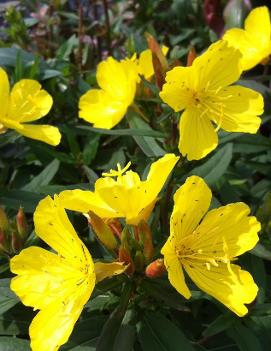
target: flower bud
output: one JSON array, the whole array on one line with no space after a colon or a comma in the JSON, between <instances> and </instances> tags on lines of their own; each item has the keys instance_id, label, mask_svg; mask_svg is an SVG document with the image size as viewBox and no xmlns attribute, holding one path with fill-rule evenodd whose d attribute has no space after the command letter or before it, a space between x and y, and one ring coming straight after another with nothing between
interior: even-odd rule
<instances>
[{"instance_id":1,"label":"flower bud","mask_svg":"<svg viewBox=\"0 0 271 351\"><path fill-rule=\"evenodd\" d=\"M9 223L8 219L4 210L0 207L0 228L2 231L6 231L9 227Z\"/></svg>"},{"instance_id":2,"label":"flower bud","mask_svg":"<svg viewBox=\"0 0 271 351\"><path fill-rule=\"evenodd\" d=\"M143 247L143 252L145 259L145 260L148 264L152 258L153 254L153 247L152 234L149 226L145 221L141 221L138 227L139 239L140 242Z\"/></svg>"},{"instance_id":3,"label":"flower bud","mask_svg":"<svg viewBox=\"0 0 271 351\"><path fill-rule=\"evenodd\" d=\"M14 253L20 252L22 248L22 240L18 233L17 234L14 230L11 235L11 246Z\"/></svg>"},{"instance_id":4,"label":"flower bud","mask_svg":"<svg viewBox=\"0 0 271 351\"><path fill-rule=\"evenodd\" d=\"M144 257L142 252L140 251L136 251L136 253L134 257L135 269L138 272L142 272L144 269Z\"/></svg>"},{"instance_id":5,"label":"flower bud","mask_svg":"<svg viewBox=\"0 0 271 351\"><path fill-rule=\"evenodd\" d=\"M108 225L98 216L91 211L89 211L88 215L89 215L88 219L94 231L98 238L104 246L110 250L115 250L118 244L116 239L112 231Z\"/></svg>"},{"instance_id":6,"label":"flower bud","mask_svg":"<svg viewBox=\"0 0 271 351\"><path fill-rule=\"evenodd\" d=\"M187 67L190 66L191 66L197 55L194 47L191 47L189 50L187 58Z\"/></svg>"},{"instance_id":7,"label":"flower bud","mask_svg":"<svg viewBox=\"0 0 271 351\"><path fill-rule=\"evenodd\" d=\"M118 257L119 261L124 263L124 264L128 266L126 270L126 273L131 276L134 272L135 270L135 266L130 253L129 249L124 246L120 246L119 251Z\"/></svg>"},{"instance_id":8,"label":"flower bud","mask_svg":"<svg viewBox=\"0 0 271 351\"><path fill-rule=\"evenodd\" d=\"M159 89L162 90L162 87L165 81L165 79L166 73L168 69L168 65L166 57L165 57L160 46L151 34L147 33L146 32L146 37L149 49L151 50L152 54L152 61L156 79L156 83Z\"/></svg>"},{"instance_id":9,"label":"flower bud","mask_svg":"<svg viewBox=\"0 0 271 351\"><path fill-rule=\"evenodd\" d=\"M146 267L145 274L147 277L152 279L155 278L161 277L166 271L166 269L164 265L164 260L160 258L152 262Z\"/></svg>"},{"instance_id":10,"label":"flower bud","mask_svg":"<svg viewBox=\"0 0 271 351\"><path fill-rule=\"evenodd\" d=\"M19 235L22 239L26 238L27 234L28 234L29 230L26 218L22 207L20 207L16 216L16 220L17 230Z\"/></svg>"}]
</instances>

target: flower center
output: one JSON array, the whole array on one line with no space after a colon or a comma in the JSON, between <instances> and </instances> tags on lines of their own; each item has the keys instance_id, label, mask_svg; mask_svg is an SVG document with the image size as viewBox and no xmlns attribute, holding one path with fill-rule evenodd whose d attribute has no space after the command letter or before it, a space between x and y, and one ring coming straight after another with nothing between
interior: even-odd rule
<instances>
[{"instance_id":1,"label":"flower center","mask_svg":"<svg viewBox=\"0 0 271 351\"><path fill-rule=\"evenodd\" d=\"M211 247L206 250L200 249L194 249L191 244L192 240L195 242L195 238L187 238L191 240L184 240L175 250L177 256L181 264L188 264L191 268L195 264L201 264L206 266L207 270L210 270L212 266L217 267L219 263L223 263L227 264L229 271L230 269L230 265L231 259L228 253L228 248L224 239L223 241L222 250L218 251Z\"/></svg>"}]
</instances>

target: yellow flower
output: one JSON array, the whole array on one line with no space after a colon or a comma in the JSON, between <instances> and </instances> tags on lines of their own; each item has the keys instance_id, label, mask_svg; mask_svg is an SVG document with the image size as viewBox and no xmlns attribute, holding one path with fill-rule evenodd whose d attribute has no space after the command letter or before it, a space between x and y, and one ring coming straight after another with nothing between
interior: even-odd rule
<instances>
[{"instance_id":1,"label":"yellow flower","mask_svg":"<svg viewBox=\"0 0 271 351\"><path fill-rule=\"evenodd\" d=\"M154 74L154 70L152 60L152 53L150 49L147 49L142 52L141 52L137 61L138 67L138 71L140 75L144 76L145 79L149 80ZM162 46L162 51L165 57L168 51L168 47L164 46Z\"/></svg>"},{"instance_id":2,"label":"yellow flower","mask_svg":"<svg viewBox=\"0 0 271 351\"><path fill-rule=\"evenodd\" d=\"M0 124L0 133L5 131L7 128L16 130L19 133L27 137L34 139L39 140L54 146L59 144L61 137L61 135L58 128L48 125L34 125L28 123L39 119L44 116L50 111L53 102L52 98L45 90L41 89L41 85L37 81L29 79L23 79L16 83L10 93L10 88L8 78L6 72L0 67L0 97L1 101Z\"/></svg>"},{"instance_id":3,"label":"yellow flower","mask_svg":"<svg viewBox=\"0 0 271 351\"><path fill-rule=\"evenodd\" d=\"M237 49L239 49L243 56L241 61L243 70L247 70L252 68L261 62L269 58L269 56L271 53L271 28L269 11L267 7L263 6L264 7L259 7L252 10L246 19L245 24L245 30L237 28L230 29L224 34L223 39L227 41L230 45Z\"/></svg>"},{"instance_id":4,"label":"yellow flower","mask_svg":"<svg viewBox=\"0 0 271 351\"><path fill-rule=\"evenodd\" d=\"M184 110L179 123L180 133L179 149L182 155L187 156L188 160L197 160L202 158L215 149L218 143L217 130L220 127L226 131L231 132L237 132L256 133L260 125L261 120L258 116L263 113L263 99L260 94L250 89L240 86L228 86L238 80L242 71L240 67L240 52L229 46L223 41L219 41L210 46L206 52L194 60L192 66L188 67L176 67L167 73L166 77L166 81L160 94L163 101L173 108L176 112ZM214 122L217 126L216 130L213 124Z\"/></svg>"},{"instance_id":5,"label":"yellow flower","mask_svg":"<svg viewBox=\"0 0 271 351\"><path fill-rule=\"evenodd\" d=\"M79 190L69 190L61 192L59 195L62 206L68 209L85 213L91 211L102 218L125 218L127 224L132 224L137 225L142 219L147 220L157 200L158 195L169 175L179 158L172 154L167 154L152 164L148 176L146 180L142 181L137 173L127 169L130 165L130 163L122 170L118 164L118 171L112 170L96 181L94 192Z\"/></svg>"},{"instance_id":6,"label":"yellow flower","mask_svg":"<svg viewBox=\"0 0 271 351\"><path fill-rule=\"evenodd\" d=\"M56 351L68 340L73 328L92 292L96 282L114 274L122 273L125 268L121 263L94 263L86 247L77 235L67 216L65 211L59 204L59 200L56 195L53 201L49 196L40 202L34 214L35 231L37 235L49 245L56 253L51 252L39 247L30 247L22 250L20 254L12 258L10 263L11 271L17 275L11 282L11 288L19 297L26 306L31 306L36 310L40 310L31 323L29 330L32 351Z\"/></svg>"},{"instance_id":7,"label":"yellow flower","mask_svg":"<svg viewBox=\"0 0 271 351\"><path fill-rule=\"evenodd\" d=\"M80 98L79 105L79 117L82 118L88 122L93 123L94 127L99 128L111 129L123 118L128 108L132 103L135 96L138 79L139 79L136 64L133 60L127 59L119 62L110 56L109 58L98 65L97 72L97 82L101 89L92 89L88 91Z\"/></svg>"},{"instance_id":8,"label":"yellow flower","mask_svg":"<svg viewBox=\"0 0 271 351\"><path fill-rule=\"evenodd\" d=\"M254 216L249 216L250 210L246 204L240 202L220 207L207 212L210 205L212 193L201 177L191 176L186 181L184 185L179 188L174 197L174 207L170 222L170 235L161 252L164 256L165 265L168 272L169 281L178 292L188 299L191 295L184 278L183 268L195 284L201 289L221 302L239 316L245 315L248 310L244 304L250 303L255 299L258 289L251 276L248 272L243 270L237 265L231 263L236 257L253 248L259 239L257 233L260 229L260 224Z\"/></svg>"}]
</instances>

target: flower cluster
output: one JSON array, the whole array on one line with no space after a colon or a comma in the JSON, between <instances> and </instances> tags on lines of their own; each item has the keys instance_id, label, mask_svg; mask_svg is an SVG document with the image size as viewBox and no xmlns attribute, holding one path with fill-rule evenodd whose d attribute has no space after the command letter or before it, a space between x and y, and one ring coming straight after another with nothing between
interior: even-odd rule
<instances>
[{"instance_id":1,"label":"flower cluster","mask_svg":"<svg viewBox=\"0 0 271 351\"><path fill-rule=\"evenodd\" d=\"M184 272L190 277L194 284L238 315L243 317L248 311L247 307L256 297L258 288L249 272L234 263L240 255L252 249L259 240L260 223L250 213L249 207L242 202L230 204L209 210L213 193L203 179L192 175L181 186L182 180L177 178L174 199L174 205L170 218L170 231L159 258L154 253L154 242L149 221L160 194L174 168L183 166L178 164L179 157L172 153L168 153L151 164L146 180L131 169L130 161L124 169L117 163L117 170L111 169L95 181L94 190L66 190L53 197L48 196L41 200L34 214L35 232L53 251L33 246L24 249L10 260L10 269L16 276L12 279L11 288L26 306L30 306L39 311L31 323L29 332L33 351L57 351L68 339L78 318L98 282L116 274L124 274L132 281L136 274L146 278L155 278L167 271L170 284L188 300L191 294ZM178 66L163 72L160 64L161 79L165 81L158 96L176 112L182 112L179 122L179 152L189 161L202 159L218 146L218 132L220 128L228 132L256 133L260 126L264 105L262 95L254 90L236 84L243 72L266 60L271 53L270 20L268 11L264 6L252 11L246 20L245 29L230 29L222 39L213 44L188 67ZM164 46L158 53L148 50L118 62L112 56L99 64L97 71L97 82L100 89L91 89L81 96L79 104L79 117L99 128L111 129L122 120L130 106L136 103L136 95L143 80L150 81L155 73L155 62L168 53ZM1 68L0 78L2 106L0 120L1 132L12 129L23 135L55 146L59 144L61 136L57 127L28 123L47 115L52 106L52 98L35 80L24 79L16 83L10 93L7 75ZM76 211L84 215L100 243L112 254L112 262L94 262L87 247L76 233L65 210ZM0 232L7 228L7 218L2 215L3 230L0 222Z\"/></svg>"}]
</instances>

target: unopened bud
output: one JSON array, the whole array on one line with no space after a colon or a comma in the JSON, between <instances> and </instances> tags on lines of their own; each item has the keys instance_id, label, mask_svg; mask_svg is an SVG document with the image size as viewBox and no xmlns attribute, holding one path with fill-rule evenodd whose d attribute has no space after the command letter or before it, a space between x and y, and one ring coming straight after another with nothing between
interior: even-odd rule
<instances>
[{"instance_id":1,"label":"unopened bud","mask_svg":"<svg viewBox=\"0 0 271 351\"><path fill-rule=\"evenodd\" d=\"M1 228L0 231L0 252L2 251L6 251L5 247L6 245L6 237L5 233Z\"/></svg>"},{"instance_id":2,"label":"unopened bud","mask_svg":"<svg viewBox=\"0 0 271 351\"><path fill-rule=\"evenodd\" d=\"M11 238L11 246L14 253L20 252L20 251L22 248L22 244L21 237L14 231L13 233L12 231Z\"/></svg>"},{"instance_id":3,"label":"unopened bud","mask_svg":"<svg viewBox=\"0 0 271 351\"><path fill-rule=\"evenodd\" d=\"M144 257L142 252L140 251L136 251L135 258L134 256L135 270L138 272L142 272L144 268Z\"/></svg>"},{"instance_id":4,"label":"unopened bud","mask_svg":"<svg viewBox=\"0 0 271 351\"><path fill-rule=\"evenodd\" d=\"M110 250L115 250L118 244L116 239L112 231L108 225L98 216L92 212L90 210L88 214L89 215L88 219L94 231L98 238L104 246Z\"/></svg>"},{"instance_id":5,"label":"unopened bud","mask_svg":"<svg viewBox=\"0 0 271 351\"><path fill-rule=\"evenodd\" d=\"M119 251L118 257L119 261L124 263L124 264L128 266L126 270L126 273L129 275L133 275L133 274L135 270L135 266L128 248L124 247L125 246L120 246Z\"/></svg>"},{"instance_id":6,"label":"unopened bud","mask_svg":"<svg viewBox=\"0 0 271 351\"><path fill-rule=\"evenodd\" d=\"M4 210L0 207L0 229L2 229L2 231L6 231L9 227L9 222L6 214Z\"/></svg>"},{"instance_id":7,"label":"unopened bud","mask_svg":"<svg viewBox=\"0 0 271 351\"><path fill-rule=\"evenodd\" d=\"M155 278L161 277L166 271L166 269L164 265L164 260L160 258L156 260L151 263L146 267L145 274L147 277L152 279Z\"/></svg>"},{"instance_id":8,"label":"unopened bud","mask_svg":"<svg viewBox=\"0 0 271 351\"><path fill-rule=\"evenodd\" d=\"M168 65L167 60L164 54L163 53L162 49L155 39L151 34L147 33L146 32L146 37L149 49L151 50L152 54L152 61L156 79L156 83L159 89L161 90L165 80L166 73L168 69Z\"/></svg>"},{"instance_id":9,"label":"unopened bud","mask_svg":"<svg viewBox=\"0 0 271 351\"><path fill-rule=\"evenodd\" d=\"M151 258L152 260L153 252L153 247L152 234L149 226L145 221L141 221L138 227L139 236L139 240L141 244L143 247L143 252L145 259L146 263L150 262Z\"/></svg>"},{"instance_id":10,"label":"unopened bud","mask_svg":"<svg viewBox=\"0 0 271 351\"><path fill-rule=\"evenodd\" d=\"M17 230L19 235L22 239L26 238L27 235L29 230L26 218L22 207L20 207L16 216L16 220Z\"/></svg>"},{"instance_id":11,"label":"unopened bud","mask_svg":"<svg viewBox=\"0 0 271 351\"><path fill-rule=\"evenodd\" d=\"M195 48L193 47L192 46L189 50L187 58L187 67L190 66L191 66L197 55L196 54Z\"/></svg>"},{"instance_id":12,"label":"unopened bud","mask_svg":"<svg viewBox=\"0 0 271 351\"><path fill-rule=\"evenodd\" d=\"M105 220L105 223L109 226L113 233L115 235L120 239L121 239L122 227L121 223L120 223L119 219L115 218L116 219L111 219Z\"/></svg>"}]
</instances>

